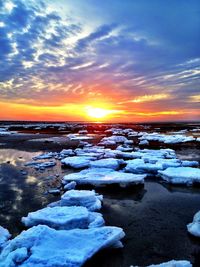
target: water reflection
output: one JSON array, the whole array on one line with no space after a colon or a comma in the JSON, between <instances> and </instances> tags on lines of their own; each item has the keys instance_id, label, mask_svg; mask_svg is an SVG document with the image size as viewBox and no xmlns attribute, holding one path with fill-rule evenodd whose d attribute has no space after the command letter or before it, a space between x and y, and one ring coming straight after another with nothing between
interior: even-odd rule
<instances>
[{"instance_id":1,"label":"water reflection","mask_svg":"<svg viewBox=\"0 0 200 267\"><path fill-rule=\"evenodd\" d=\"M102 212L107 225L112 225L122 227L127 235L123 241L124 245L123 249L110 252L100 252L94 258L84 266L91 267L122 267L134 265L144 266L173 259L187 259L196 262L196 266L200 266L198 256L195 252L199 249L199 242L194 241L187 233L186 226L192 219L194 214L199 210L200 204L200 189L196 188L181 188L155 182L151 182L147 180L144 186L135 187L128 189L115 188L111 189L98 189L97 192L103 194L104 198ZM65 173L69 171L68 169L61 170L59 160L55 167L47 169L41 172L29 167L24 167L24 162L29 161L41 152L36 153L26 152L11 149L3 150L0 150L1 159L0 170L0 225L4 226L15 235L22 231L24 227L21 223L21 217L27 215L28 212L36 210L46 206L50 201L56 201L58 197L50 195L45 193L49 186L55 186L59 178ZM27 172L22 174L22 170Z\"/></svg>"},{"instance_id":2,"label":"water reflection","mask_svg":"<svg viewBox=\"0 0 200 267\"><path fill-rule=\"evenodd\" d=\"M165 182L160 182L161 185L171 193L176 193L180 192L178 193L191 194L199 194L200 196L200 188L199 184L197 184L193 186L189 187L182 185L178 185L174 184L176 185L169 184Z\"/></svg>"},{"instance_id":3,"label":"water reflection","mask_svg":"<svg viewBox=\"0 0 200 267\"><path fill-rule=\"evenodd\" d=\"M58 173L62 178L62 171L58 162L57 166L53 168L39 172L34 169L35 168L24 167L24 163L31 160L35 156L42 152L40 151L36 153L20 151L12 149L2 149L0 152L0 211L0 225L1 225L9 229L9 231L15 235L19 233L23 228L23 226L20 221L22 216L24 216L29 212L40 208L46 206L49 202L57 200L57 197L45 193L47 192L47 188L58 179ZM46 178L51 177L48 179Z\"/></svg>"},{"instance_id":4,"label":"water reflection","mask_svg":"<svg viewBox=\"0 0 200 267\"><path fill-rule=\"evenodd\" d=\"M154 263L158 263L175 259L186 259L195 262L196 266L200 266L199 253L194 253L199 250L199 243L190 238L187 232L186 226L192 219L194 214L199 210L200 204L200 189L193 190L193 188L186 188L187 193L173 191L173 193L167 188L156 182L150 181L146 181L144 187L133 191L131 196L131 190L124 200L123 193L119 190L112 194L104 192L104 203L102 211L107 225L115 225L123 228L126 235L123 241L124 249L110 252L103 251L94 256L91 260L84 265L84 267L112 267L119 266L123 267L128 266L146 266ZM119 197L121 194L121 200Z\"/></svg>"},{"instance_id":5,"label":"water reflection","mask_svg":"<svg viewBox=\"0 0 200 267\"><path fill-rule=\"evenodd\" d=\"M26 183L29 184L35 184L39 181L36 179L37 178L31 175L28 175L26 178Z\"/></svg>"}]
</instances>

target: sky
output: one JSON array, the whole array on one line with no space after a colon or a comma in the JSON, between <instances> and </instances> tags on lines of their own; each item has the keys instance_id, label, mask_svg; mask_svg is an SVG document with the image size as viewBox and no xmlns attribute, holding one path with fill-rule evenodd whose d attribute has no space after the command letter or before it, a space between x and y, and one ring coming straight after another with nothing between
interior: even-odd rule
<instances>
[{"instance_id":1,"label":"sky","mask_svg":"<svg viewBox=\"0 0 200 267\"><path fill-rule=\"evenodd\" d=\"M195 0L107 0L48 0L44 1L22 0L0 0L0 120L37 120L60 121L76 121L97 120L91 115L100 109L104 111L103 121L124 122L181 121L200 120L200 2Z\"/></svg>"}]
</instances>

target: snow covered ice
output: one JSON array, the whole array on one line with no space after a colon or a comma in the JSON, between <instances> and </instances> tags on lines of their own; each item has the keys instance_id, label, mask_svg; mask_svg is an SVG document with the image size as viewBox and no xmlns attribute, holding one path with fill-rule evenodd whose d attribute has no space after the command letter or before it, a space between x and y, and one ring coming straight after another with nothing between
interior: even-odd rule
<instances>
[{"instance_id":1,"label":"snow covered ice","mask_svg":"<svg viewBox=\"0 0 200 267\"><path fill-rule=\"evenodd\" d=\"M139 143L139 145L149 145L149 141L144 139L145 140L141 140Z\"/></svg>"},{"instance_id":2,"label":"snow covered ice","mask_svg":"<svg viewBox=\"0 0 200 267\"><path fill-rule=\"evenodd\" d=\"M162 179L170 183L175 184L182 184L191 185L194 183L200 183L200 169L196 168L188 167L179 167L175 168L171 167L165 170L161 171L158 171L158 172Z\"/></svg>"},{"instance_id":3,"label":"snow covered ice","mask_svg":"<svg viewBox=\"0 0 200 267\"><path fill-rule=\"evenodd\" d=\"M90 162L93 158L93 160L96 158L90 157L79 156L75 156L73 157L68 157L66 158L61 160L61 163L64 165L69 166L73 168L85 168L89 166L90 164Z\"/></svg>"},{"instance_id":4,"label":"snow covered ice","mask_svg":"<svg viewBox=\"0 0 200 267\"><path fill-rule=\"evenodd\" d=\"M109 137L105 137L101 140L100 144L105 145L114 145L118 143L127 143L129 140L124 136L114 135Z\"/></svg>"},{"instance_id":5,"label":"snow covered ice","mask_svg":"<svg viewBox=\"0 0 200 267\"><path fill-rule=\"evenodd\" d=\"M54 161L43 162L31 161L33 162L28 162L24 165L27 166L33 167L38 170L39 169L43 169L55 166L56 164L56 162Z\"/></svg>"},{"instance_id":6,"label":"snow covered ice","mask_svg":"<svg viewBox=\"0 0 200 267\"><path fill-rule=\"evenodd\" d=\"M125 171L135 173L153 173L157 174L157 172L161 171L170 167L175 167L173 168L182 167L196 167L198 166L198 162L196 161L182 161L178 159L174 159L162 158L152 155L152 156L148 154L142 156L142 158L129 160L126 161L127 164L125 168Z\"/></svg>"},{"instance_id":7,"label":"snow covered ice","mask_svg":"<svg viewBox=\"0 0 200 267\"><path fill-rule=\"evenodd\" d=\"M97 168L107 168L116 170L119 169L120 165L124 163L124 161L119 159L112 158L108 158L106 159L102 159L90 162L90 167Z\"/></svg>"},{"instance_id":8,"label":"snow covered ice","mask_svg":"<svg viewBox=\"0 0 200 267\"><path fill-rule=\"evenodd\" d=\"M146 133L146 132L138 139L140 140L155 141L162 142L166 144L172 144L188 142L195 141L195 138L192 136L187 136L178 134L176 135L172 135L160 134L156 132L152 133Z\"/></svg>"},{"instance_id":9,"label":"snow covered ice","mask_svg":"<svg viewBox=\"0 0 200 267\"><path fill-rule=\"evenodd\" d=\"M43 225L39 225L31 228L26 231L24 231L10 242L3 250L0 256L0 266L5 267L53 267L77 267L81 266L98 251L102 249L115 246L124 237L124 233L122 229L117 227L105 227L86 229L60 230L56 230Z\"/></svg>"},{"instance_id":10,"label":"snow covered ice","mask_svg":"<svg viewBox=\"0 0 200 267\"><path fill-rule=\"evenodd\" d=\"M128 160L127 162L127 166L125 167L125 171L130 172L137 174L154 173L158 171L163 169L161 164L157 164L145 163L146 162L142 159L135 159L131 160Z\"/></svg>"},{"instance_id":11,"label":"snow covered ice","mask_svg":"<svg viewBox=\"0 0 200 267\"><path fill-rule=\"evenodd\" d=\"M61 196L61 200L57 202L51 204L48 206L56 206L54 205L61 206L80 206L85 207L90 211L95 211L101 209L101 201L103 200L103 196L96 193L94 192L96 191L86 190L72 190L68 191Z\"/></svg>"},{"instance_id":12,"label":"snow covered ice","mask_svg":"<svg viewBox=\"0 0 200 267\"><path fill-rule=\"evenodd\" d=\"M189 233L197 237L200 237L200 211L198 212L194 215L193 222L187 225L187 229Z\"/></svg>"},{"instance_id":13,"label":"snow covered ice","mask_svg":"<svg viewBox=\"0 0 200 267\"><path fill-rule=\"evenodd\" d=\"M75 154L72 149L64 149L60 152L60 156L63 158L64 157L70 156L74 156Z\"/></svg>"},{"instance_id":14,"label":"snow covered ice","mask_svg":"<svg viewBox=\"0 0 200 267\"><path fill-rule=\"evenodd\" d=\"M183 260L172 260L164 263L156 264L154 264L147 267L192 267L192 265L189 261Z\"/></svg>"},{"instance_id":15,"label":"snow covered ice","mask_svg":"<svg viewBox=\"0 0 200 267\"><path fill-rule=\"evenodd\" d=\"M74 173L67 175L66 174L63 178L63 182L69 182L74 181L78 184L88 184L96 186L102 186L114 184L118 184L123 187L131 185L143 184L144 183L144 179L147 175L139 175L130 173L126 173L112 170L113 169L103 168L91 168L82 171L78 173Z\"/></svg>"},{"instance_id":16,"label":"snow covered ice","mask_svg":"<svg viewBox=\"0 0 200 267\"><path fill-rule=\"evenodd\" d=\"M104 225L104 221L101 214L97 213L96 212L94 216L92 216L91 212L89 212L87 208L83 207L73 206L68 207L62 206L58 206L56 207L49 207L38 210L34 212L30 212L27 217L22 217L22 222L28 227L35 226L40 224L42 225L46 225L52 228L60 230L68 230L78 228L83 229L90 228L90 224L99 226L98 225L94 220L98 221L100 226Z\"/></svg>"},{"instance_id":17,"label":"snow covered ice","mask_svg":"<svg viewBox=\"0 0 200 267\"><path fill-rule=\"evenodd\" d=\"M1 226L0 227L0 250L1 252L1 248L5 245L7 241L11 236L8 230L4 228Z\"/></svg>"},{"instance_id":18,"label":"snow covered ice","mask_svg":"<svg viewBox=\"0 0 200 267\"><path fill-rule=\"evenodd\" d=\"M44 153L37 156L33 158L33 160L44 159L49 159L55 156L56 156L57 153L50 152L48 153Z\"/></svg>"},{"instance_id":19,"label":"snow covered ice","mask_svg":"<svg viewBox=\"0 0 200 267\"><path fill-rule=\"evenodd\" d=\"M70 190L75 189L76 185L77 185L76 182L73 181L68 183L64 186L64 190Z\"/></svg>"},{"instance_id":20,"label":"snow covered ice","mask_svg":"<svg viewBox=\"0 0 200 267\"><path fill-rule=\"evenodd\" d=\"M133 150L133 147L131 147L128 145L120 145L115 149L118 150L119 150L123 152L129 152Z\"/></svg>"},{"instance_id":21,"label":"snow covered ice","mask_svg":"<svg viewBox=\"0 0 200 267\"><path fill-rule=\"evenodd\" d=\"M84 135L74 134L68 134L67 136L71 141L75 141L86 140L93 139L93 137L88 135Z\"/></svg>"}]
</instances>

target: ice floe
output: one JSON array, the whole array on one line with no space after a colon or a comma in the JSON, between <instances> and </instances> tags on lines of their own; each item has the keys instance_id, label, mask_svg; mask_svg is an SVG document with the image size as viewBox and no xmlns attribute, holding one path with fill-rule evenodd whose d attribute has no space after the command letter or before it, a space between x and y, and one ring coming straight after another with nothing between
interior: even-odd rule
<instances>
[{"instance_id":1,"label":"ice floe","mask_svg":"<svg viewBox=\"0 0 200 267\"><path fill-rule=\"evenodd\" d=\"M124 161L119 159L111 158L105 158L107 159L103 159L92 161L90 163L90 167L93 168L107 168L116 170L119 169L120 165L125 163L124 162Z\"/></svg>"},{"instance_id":2,"label":"ice floe","mask_svg":"<svg viewBox=\"0 0 200 267\"><path fill-rule=\"evenodd\" d=\"M134 159L132 160L128 160L127 162L127 166L125 167L125 171L137 174L150 173L155 173L159 170L161 170L163 169L161 164L157 163L154 164L150 163L144 163L146 162L142 159Z\"/></svg>"},{"instance_id":3,"label":"ice floe","mask_svg":"<svg viewBox=\"0 0 200 267\"><path fill-rule=\"evenodd\" d=\"M114 135L109 137L105 137L101 140L100 144L105 145L114 145L118 143L127 143L125 142L130 141L124 136Z\"/></svg>"},{"instance_id":4,"label":"ice floe","mask_svg":"<svg viewBox=\"0 0 200 267\"><path fill-rule=\"evenodd\" d=\"M93 217L93 215L91 211L90 213L87 208L79 206L69 206L71 207L63 206L57 206L55 207L47 207L37 211L28 213L28 216L22 218L22 222L26 225L24 226L30 227L35 226L40 224L42 225L46 225L52 228L59 230L69 230L78 228L83 229L90 228L90 223L92 227L96 226L100 226L104 225L104 221L102 215L99 213L95 213Z\"/></svg>"},{"instance_id":5,"label":"ice floe","mask_svg":"<svg viewBox=\"0 0 200 267\"><path fill-rule=\"evenodd\" d=\"M162 179L170 183L175 184L182 184L191 185L194 183L200 183L200 169L196 168L188 167L181 167L173 168L175 167L170 167L165 170L161 171L158 171L158 172Z\"/></svg>"},{"instance_id":6,"label":"ice floe","mask_svg":"<svg viewBox=\"0 0 200 267\"><path fill-rule=\"evenodd\" d=\"M60 230L56 230L43 225L39 225L31 228L26 231L24 231L10 242L3 250L0 256L0 266L13 267L17 266L36 267L53 267L58 266L77 267L81 266L98 251L102 249L115 246L124 237L124 233L122 229L117 227L105 227L86 229Z\"/></svg>"},{"instance_id":7,"label":"ice floe","mask_svg":"<svg viewBox=\"0 0 200 267\"><path fill-rule=\"evenodd\" d=\"M93 190L72 190L68 191L61 196L61 200L50 204L49 206L51 207L54 206L80 206L85 207L90 211L95 211L101 209L101 203L103 199L103 196L98 194Z\"/></svg>"},{"instance_id":8,"label":"ice floe","mask_svg":"<svg viewBox=\"0 0 200 267\"><path fill-rule=\"evenodd\" d=\"M52 188L48 190L48 193L58 195L56 194L60 194L60 189L58 188Z\"/></svg>"},{"instance_id":9,"label":"ice floe","mask_svg":"<svg viewBox=\"0 0 200 267\"><path fill-rule=\"evenodd\" d=\"M57 155L57 153L49 152L48 153L44 153L33 158L33 160L44 159L49 159Z\"/></svg>"},{"instance_id":10,"label":"ice floe","mask_svg":"<svg viewBox=\"0 0 200 267\"><path fill-rule=\"evenodd\" d=\"M138 150L137 153L141 153L141 157L145 156L145 157L149 156L147 157L151 157L153 156L159 158L168 158L168 159L172 158L176 158L176 154L174 150L172 149L168 149L169 148L165 149L158 149L160 150L152 149L148 149Z\"/></svg>"},{"instance_id":11,"label":"ice floe","mask_svg":"<svg viewBox=\"0 0 200 267\"><path fill-rule=\"evenodd\" d=\"M145 140L141 140L139 143L139 145L149 145L149 141L144 139Z\"/></svg>"},{"instance_id":12,"label":"ice floe","mask_svg":"<svg viewBox=\"0 0 200 267\"><path fill-rule=\"evenodd\" d=\"M133 152L123 152L117 153L117 156L120 157L130 159L124 162L127 164L124 171L135 173L152 173L157 174L158 171L161 171L166 169L167 168L172 167L176 168L177 167L196 167L199 165L197 161L188 161L177 159L176 156L175 151L171 149L162 149L158 150L142 149L144 150L140 150Z\"/></svg>"},{"instance_id":13,"label":"ice floe","mask_svg":"<svg viewBox=\"0 0 200 267\"><path fill-rule=\"evenodd\" d=\"M164 263L156 264L154 264L147 267L192 267L192 265L189 261L185 260L172 260L170 261Z\"/></svg>"},{"instance_id":14,"label":"ice floe","mask_svg":"<svg viewBox=\"0 0 200 267\"><path fill-rule=\"evenodd\" d=\"M189 233L196 237L200 237L200 211L198 212L194 215L193 222L187 225L187 229Z\"/></svg>"},{"instance_id":15,"label":"ice floe","mask_svg":"<svg viewBox=\"0 0 200 267\"><path fill-rule=\"evenodd\" d=\"M116 154L116 156L126 159L139 159L143 158L146 162L147 158L150 162L150 159L157 159L162 158L171 159L176 158L176 155L174 150L170 149L162 149L158 150L148 149L139 149L139 150L131 152L124 152L116 150L112 151Z\"/></svg>"},{"instance_id":16,"label":"ice floe","mask_svg":"<svg viewBox=\"0 0 200 267\"><path fill-rule=\"evenodd\" d=\"M118 150L119 150L123 152L128 152L133 151L133 147L131 147L128 145L120 145L115 149Z\"/></svg>"},{"instance_id":17,"label":"ice floe","mask_svg":"<svg viewBox=\"0 0 200 267\"><path fill-rule=\"evenodd\" d=\"M88 131L86 130L79 130L78 133L81 134L88 134Z\"/></svg>"},{"instance_id":18,"label":"ice floe","mask_svg":"<svg viewBox=\"0 0 200 267\"><path fill-rule=\"evenodd\" d=\"M7 241L11 236L8 230L4 228L1 226L0 227L0 252L1 250L5 245Z\"/></svg>"},{"instance_id":19,"label":"ice floe","mask_svg":"<svg viewBox=\"0 0 200 267\"><path fill-rule=\"evenodd\" d=\"M60 152L60 156L63 158L64 157L70 156L74 156L75 154L73 150L71 149L64 149Z\"/></svg>"},{"instance_id":20,"label":"ice floe","mask_svg":"<svg viewBox=\"0 0 200 267\"><path fill-rule=\"evenodd\" d=\"M68 134L67 137L72 141L89 140L94 138L94 137L89 135L85 135L73 134Z\"/></svg>"},{"instance_id":21,"label":"ice floe","mask_svg":"<svg viewBox=\"0 0 200 267\"><path fill-rule=\"evenodd\" d=\"M0 136L12 135L11 134L11 132L4 130L0 130Z\"/></svg>"},{"instance_id":22,"label":"ice floe","mask_svg":"<svg viewBox=\"0 0 200 267\"><path fill-rule=\"evenodd\" d=\"M33 168L37 169L43 169L55 166L56 164L56 162L55 161L41 162L35 161L31 161L33 162L29 162L25 163L25 166L35 167Z\"/></svg>"},{"instance_id":23,"label":"ice floe","mask_svg":"<svg viewBox=\"0 0 200 267\"><path fill-rule=\"evenodd\" d=\"M153 133L145 133L138 139L140 140L155 141L162 142L168 144L173 144L187 142L195 141L195 138L192 136L187 136L178 134L174 135L172 135L160 134L155 132Z\"/></svg>"},{"instance_id":24,"label":"ice floe","mask_svg":"<svg viewBox=\"0 0 200 267\"><path fill-rule=\"evenodd\" d=\"M76 156L72 157L68 157L61 160L61 163L66 166L70 166L70 167L79 169L80 168L84 168L89 167L91 160L95 160L95 158L93 157L79 156Z\"/></svg>"},{"instance_id":25,"label":"ice floe","mask_svg":"<svg viewBox=\"0 0 200 267\"><path fill-rule=\"evenodd\" d=\"M64 190L70 190L75 189L75 188L77 184L77 183L73 181L71 182L70 182L66 184L65 183Z\"/></svg>"},{"instance_id":26,"label":"ice floe","mask_svg":"<svg viewBox=\"0 0 200 267\"><path fill-rule=\"evenodd\" d=\"M63 178L63 182L65 183L67 182L74 181L78 184L85 185L87 184L95 186L102 186L114 184L117 184L123 187L131 185L143 184L144 183L144 179L147 175L138 175L130 173L126 173L112 170L113 169L103 168L91 168L82 171L78 173L69 174L64 176Z\"/></svg>"}]
</instances>

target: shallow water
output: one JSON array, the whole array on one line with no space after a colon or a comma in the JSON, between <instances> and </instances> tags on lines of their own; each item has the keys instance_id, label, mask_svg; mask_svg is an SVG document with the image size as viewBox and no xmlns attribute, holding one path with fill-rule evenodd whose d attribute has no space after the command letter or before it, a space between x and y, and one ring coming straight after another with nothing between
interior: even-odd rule
<instances>
[{"instance_id":1,"label":"shallow water","mask_svg":"<svg viewBox=\"0 0 200 267\"><path fill-rule=\"evenodd\" d=\"M200 256L200 242L196 239L190 236L187 232L186 225L191 222L194 214L199 211L200 203L200 188L169 187L153 181L146 181L144 188L132 189L127 192L120 189L114 192L104 192L104 199L103 214L107 225L115 225L123 228L126 234L123 243L125 248L108 253L102 252L94 256L92 260L85 265L85 267L125 267L133 265L146 266L154 263L158 263L175 259L187 259L193 262L195 266L200 266L200 262L198 259Z\"/></svg>"},{"instance_id":2,"label":"shallow water","mask_svg":"<svg viewBox=\"0 0 200 267\"><path fill-rule=\"evenodd\" d=\"M102 252L94 256L92 260L85 265L88 267L126 267L132 265L146 265L174 259L187 259L196 262L196 266L200 266L198 261L200 245L197 240L188 235L186 228L187 224L192 221L193 215L199 210L200 204L200 188L190 188L169 186L155 181L146 181L144 187L131 188L128 190L118 188L103 190L96 190L104 195L104 203L102 211L104 217L106 221L106 225L112 225L122 227L127 235L123 240L124 248L122 249ZM15 235L21 232L24 228L20 221L22 216L26 216L28 212L36 210L46 206L50 202L57 200L60 196L54 196L46 193L50 183L54 180L57 173L61 176L69 170L60 168L59 161L55 167L47 169L41 172L29 167L24 167L24 163L31 160L35 156L42 152L31 152L19 151L15 149L0 149L0 224L8 229ZM22 174L22 170L27 172L27 175Z\"/></svg>"},{"instance_id":3,"label":"shallow water","mask_svg":"<svg viewBox=\"0 0 200 267\"><path fill-rule=\"evenodd\" d=\"M191 188L171 186L160 182L156 180L146 180L144 187L134 187L127 190L118 188L102 190L96 190L104 195L103 207L101 211L105 219L107 225L119 226L123 228L126 235L123 241L124 247L123 249L103 251L94 256L89 262L85 264L85 267L116 267L143 266L166 261L173 259L187 259L194 263L194 266L200 266L200 241L190 236L187 232L186 225L192 221L193 216L200 208L200 188ZM47 204L60 198L60 196L54 196L47 193L48 189L58 186L61 176L73 170L61 168L60 161L56 161L57 165L52 168L48 168L43 171L37 171L33 168L24 166L25 162L31 161L33 157L43 152L48 150L47 144L41 141L38 146L41 150L34 146L35 141L31 142L23 147L23 141L18 149L3 149L4 145L0 144L0 187L0 224L6 228L14 235L19 234L24 228L20 221L22 216L26 216L28 212L34 211L46 206ZM200 161L199 148L186 148L181 146L177 150L177 156L182 159L196 160ZM65 137L63 142L58 148L58 143L51 147L50 151L60 151L66 142ZM6 142L11 146L16 147L13 143ZM37 152L30 152L33 150Z\"/></svg>"},{"instance_id":4,"label":"shallow water","mask_svg":"<svg viewBox=\"0 0 200 267\"><path fill-rule=\"evenodd\" d=\"M32 156L33 157L41 153L41 151L35 152L31 152L21 151L14 149L0 149L0 225L1 225L9 229L10 232L15 235L19 233L24 228L20 221L22 216L27 215L28 212L36 210L47 205L49 202L57 200L58 197L47 194L47 190L57 184L59 179L58 174L61 176L62 171L60 167L60 163L58 160L56 166L52 168L48 168L41 172L37 171L33 168L24 166L24 163L32 160Z\"/></svg>"}]
</instances>

